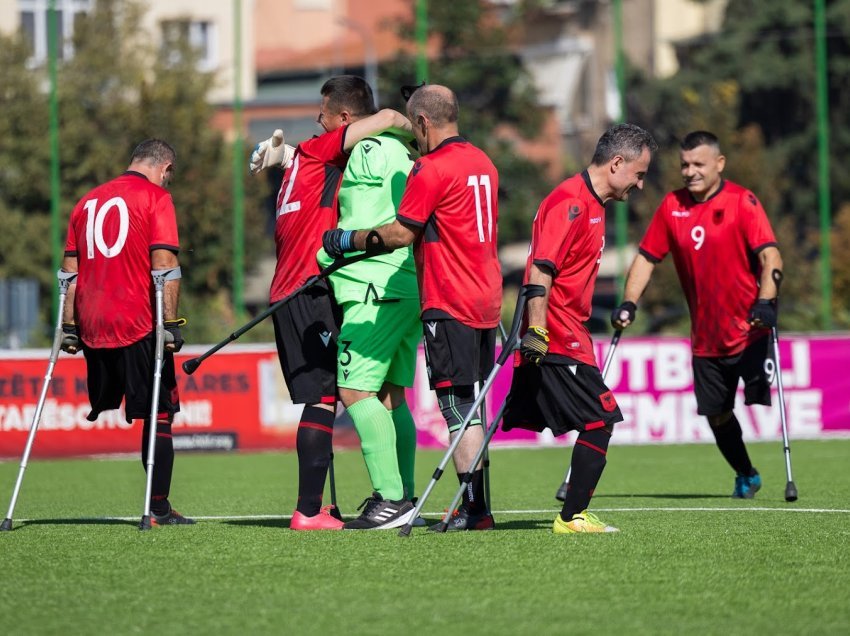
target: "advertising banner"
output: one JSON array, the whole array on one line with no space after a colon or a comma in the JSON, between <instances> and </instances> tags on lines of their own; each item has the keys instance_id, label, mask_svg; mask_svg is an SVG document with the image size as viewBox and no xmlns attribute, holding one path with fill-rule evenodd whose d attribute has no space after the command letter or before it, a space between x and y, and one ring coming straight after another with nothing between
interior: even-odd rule
<instances>
[{"instance_id":1,"label":"advertising banner","mask_svg":"<svg viewBox=\"0 0 850 636\"><path fill-rule=\"evenodd\" d=\"M231 345L210 358L190 377L178 370L181 410L174 422L175 447L181 450L252 450L293 448L301 407L290 402L273 345ZM606 379L621 407L625 421L617 427L612 443L624 444L713 442L706 420L696 413L689 341L683 338L622 338ZM850 435L850 378L843 371L850 356L850 336L789 336L781 338L780 355L790 437L797 440ZM142 426L127 423L121 410L104 413L94 422L89 422L84 358L60 354L45 402L32 457L49 457L138 452ZM0 353L0 459L20 457L41 391L49 353L46 349ZM429 388L421 350L415 385L407 394L417 425L419 447L446 447L446 428L433 392ZM780 414L776 407L744 406L740 391L735 410L747 440L781 440ZM572 434L555 439L547 432L541 434L516 429L506 433L500 430L493 439L493 445L532 445L571 444ZM491 420L510 390L511 365L509 360L496 379L486 401L487 421ZM357 447L357 436L341 409L335 432L335 447ZM177 364L202 352L204 347L188 347L177 356ZM597 336L598 359L603 360L609 341Z\"/></svg>"}]
</instances>

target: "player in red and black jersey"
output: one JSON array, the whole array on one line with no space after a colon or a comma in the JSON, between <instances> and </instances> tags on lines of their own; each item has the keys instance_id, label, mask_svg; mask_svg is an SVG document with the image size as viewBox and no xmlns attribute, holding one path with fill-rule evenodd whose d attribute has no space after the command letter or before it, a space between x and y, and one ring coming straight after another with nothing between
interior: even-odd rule
<instances>
[{"instance_id":1,"label":"player in red and black jersey","mask_svg":"<svg viewBox=\"0 0 850 636\"><path fill-rule=\"evenodd\" d=\"M474 384L486 378L494 364L495 332L499 322L502 291L501 270L497 255L498 173L487 155L459 135L457 98L450 88L430 84L414 91L406 107L422 156L411 169L396 221L372 230L335 230L325 234L325 249L331 256L366 248L367 238L390 250L413 244L418 277L429 377L452 436L457 431L474 400ZM483 472L480 466L474 471L471 487L464 490L463 503L448 526L448 531L492 529L495 525L484 499ZM465 474L484 438L480 419L472 420L453 457L459 476Z\"/></svg>"},{"instance_id":2,"label":"player in red and black jersey","mask_svg":"<svg viewBox=\"0 0 850 636\"><path fill-rule=\"evenodd\" d=\"M398 112L386 108L376 113L371 88L361 77L337 76L327 81L321 89L322 103L317 121L326 132L296 146L293 156L286 156L287 164L277 200L275 236L277 263L270 291L270 303L275 303L291 293L319 270L316 255L322 244L322 232L337 226L338 219L337 196L349 151L365 137L389 130L410 136L410 122ZM296 444L299 461L299 491L297 507L289 526L296 530L342 529L339 513L322 507L321 502L332 450L332 437L337 395L337 338L342 315L326 283L321 281L276 311L273 320L280 363L293 402L305 404L297 434ZM252 162L266 165L261 156Z\"/></svg>"},{"instance_id":3,"label":"player in red and black jersey","mask_svg":"<svg viewBox=\"0 0 850 636\"><path fill-rule=\"evenodd\" d=\"M733 498L752 498L761 486L761 479L751 462L742 438L742 431L733 411L738 381L744 379L745 404L770 404L769 383L764 371L769 329L777 324L776 298L778 291L774 276L781 280L782 261L774 234L763 208L753 192L720 177L726 164L716 136L703 130L687 134L681 145L681 171L686 187L669 193L655 212L629 272L625 287L624 302L611 317L615 327L627 327L634 319L636 304L648 284L655 265L671 252L690 311L695 391L699 413L707 417L721 453L736 473Z\"/></svg>"},{"instance_id":4,"label":"player in red and black jersey","mask_svg":"<svg viewBox=\"0 0 850 636\"><path fill-rule=\"evenodd\" d=\"M61 348L70 354L82 349L86 359L88 392L92 410L87 419L94 421L103 410L117 409L124 400L126 420L145 419L141 448L143 466L147 467L147 458L155 349L152 270L179 270L178 257L179 245L175 212L171 197L165 187L170 179L176 156L171 146L160 140L152 139L143 142L134 150L129 168L123 175L93 189L78 202L71 215L62 269L68 272L78 272L76 283L71 285L63 318L65 335ZM174 458L171 429L174 413L180 410L173 355L183 344L177 313L180 278L166 281L163 292L163 311L167 332L156 426L155 464L150 505L153 525L178 525L195 523L172 509L168 499Z\"/></svg>"},{"instance_id":5,"label":"player in red and black jersey","mask_svg":"<svg viewBox=\"0 0 850 636\"><path fill-rule=\"evenodd\" d=\"M614 395L606 386L597 366L589 333L584 323L590 318L593 291L605 242L605 203L610 200L625 200L633 188L641 189L656 145L649 133L636 126L623 123L610 129L599 140L590 166L583 172L564 181L542 202L534 219L531 245L524 282L544 286L546 295L529 300L525 334L522 341L504 416L504 429L523 428L540 431L547 427L557 436L576 429L579 433L571 460L571 477L563 508L553 525L554 533L611 532L617 530L600 521L587 509L606 463L606 453L614 425L623 419Z\"/></svg>"}]
</instances>

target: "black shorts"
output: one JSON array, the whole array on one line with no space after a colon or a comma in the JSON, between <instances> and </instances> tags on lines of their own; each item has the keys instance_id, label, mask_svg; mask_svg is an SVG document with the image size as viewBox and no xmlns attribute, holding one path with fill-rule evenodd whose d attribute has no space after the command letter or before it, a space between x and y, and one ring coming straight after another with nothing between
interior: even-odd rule
<instances>
[{"instance_id":1,"label":"black shorts","mask_svg":"<svg viewBox=\"0 0 850 636\"><path fill-rule=\"evenodd\" d=\"M337 397L337 340L342 318L341 311L325 281L320 281L285 304L273 314L273 320L278 354L285 381L293 403L304 404L335 404Z\"/></svg>"},{"instance_id":2,"label":"black shorts","mask_svg":"<svg viewBox=\"0 0 850 636\"><path fill-rule=\"evenodd\" d=\"M152 334L128 346L116 348L82 348L87 364L87 382L89 398L92 410L86 419L93 422L102 411L117 409L125 400L125 414L127 422L137 419L149 419L151 410L153 379L153 367L155 356L155 338ZM166 415L170 420L180 409L173 354L164 352L158 403L158 416Z\"/></svg>"},{"instance_id":3,"label":"black shorts","mask_svg":"<svg viewBox=\"0 0 850 636\"><path fill-rule=\"evenodd\" d=\"M770 384L764 366L768 351L769 337L764 337L752 343L739 354L729 357L711 358L694 356L692 361L695 392L699 414L705 416L716 416L733 410L739 379L743 379L744 385L745 404L771 405Z\"/></svg>"},{"instance_id":4,"label":"black shorts","mask_svg":"<svg viewBox=\"0 0 850 636\"><path fill-rule=\"evenodd\" d=\"M540 364L525 363L514 369L511 388L507 398L502 428L506 431L516 427L539 432L548 427L554 435L559 436L572 430L583 431L606 427L611 432L615 424L624 419L613 395L606 385L597 366L579 363L568 364Z\"/></svg>"},{"instance_id":5,"label":"black shorts","mask_svg":"<svg viewBox=\"0 0 850 636\"><path fill-rule=\"evenodd\" d=\"M470 386L487 378L494 366L495 354L496 328L477 329L450 318L423 319L426 363L431 389L459 386Z\"/></svg>"}]
</instances>

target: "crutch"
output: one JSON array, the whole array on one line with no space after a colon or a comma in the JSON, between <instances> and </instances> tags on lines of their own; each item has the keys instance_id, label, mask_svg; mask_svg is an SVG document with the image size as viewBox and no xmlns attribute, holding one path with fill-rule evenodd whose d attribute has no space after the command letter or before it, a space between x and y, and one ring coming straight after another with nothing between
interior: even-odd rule
<instances>
[{"instance_id":1,"label":"crutch","mask_svg":"<svg viewBox=\"0 0 850 636\"><path fill-rule=\"evenodd\" d=\"M60 269L57 273L59 292L59 302L56 326L47 369L44 379L40 396L32 421L29 434L22 457L19 471L10 502L6 517L0 525L0 531L10 531L12 527L12 522L14 510L21 486L31 450L37 431L52 375L63 337L63 313L68 290L77 276L77 272L71 273L65 272Z\"/></svg>"},{"instance_id":2,"label":"crutch","mask_svg":"<svg viewBox=\"0 0 850 636\"><path fill-rule=\"evenodd\" d=\"M415 508L408 521L399 532L399 536L405 537L409 536L412 529L412 523L419 515L432 490L441 477L448 462L453 454L469 425L490 389L498 373L510 355L518 336L527 299L544 295L545 291L541 285L524 285L520 290L509 337L484 384L469 410L444 456L435 470L431 480L418 501ZM472 464L472 470L477 465L477 461Z\"/></svg>"},{"instance_id":3,"label":"crutch","mask_svg":"<svg viewBox=\"0 0 850 636\"><path fill-rule=\"evenodd\" d=\"M606 378L608 370L612 361L614 353L619 342L622 333L622 329L617 329L614 333L605 359L602 371L602 376L603 380ZM571 472L571 468L569 468L562 484L556 494L556 499L563 502L566 499L568 486Z\"/></svg>"},{"instance_id":4,"label":"crutch","mask_svg":"<svg viewBox=\"0 0 850 636\"><path fill-rule=\"evenodd\" d=\"M489 445L485 450L482 460L483 476L485 499L485 504L488 512L492 511L490 480L490 468ZM498 327L502 346L505 347L508 337L508 335L501 320ZM481 416L482 426L487 430L486 411L486 399L481 406Z\"/></svg>"},{"instance_id":5,"label":"crutch","mask_svg":"<svg viewBox=\"0 0 850 636\"><path fill-rule=\"evenodd\" d=\"M342 267L358 262L376 255L374 252L364 252L351 257L336 260L316 274L307 279L305 283L284 298L276 302L259 314L253 319L205 352L201 356L184 361L182 365L183 371L188 375L194 374L201 363L229 343L235 340L274 313L281 307L306 290L323 280Z\"/></svg>"},{"instance_id":6,"label":"crutch","mask_svg":"<svg viewBox=\"0 0 850 636\"><path fill-rule=\"evenodd\" d=\"M149 530L151 526L150 499L152 491L156 434L156 428L164 353L165 337L163 299L163 292L166 281L180 279L182 270L178 267L172 269L151 271L155 292L156 329L155 334L155 355L147 451L146 472L146 484L143 514L139 526L139 530Z\"/></svg>"},{"instance_id":7,"label":"crutch","mask_svg":"<svg viewBox=\"0 0 850 636\"><path fill-rule=\"evenodd\" d=\"M790 444L787 425L786 410L781 372L780 357L777 326L771 327L771 337L774 357L773 361L766 359L764 364L767 375L771 376L770 366L772 362L775 367L774 373L777 384L780 416L783 439L783 446L787 481L785 491L785 499L788 503L798 500L798 492L793 480L790 450ZM772 275L777 291L777 300L782 277L782 272L774 268Z\"/></svg>"}]
</instances>

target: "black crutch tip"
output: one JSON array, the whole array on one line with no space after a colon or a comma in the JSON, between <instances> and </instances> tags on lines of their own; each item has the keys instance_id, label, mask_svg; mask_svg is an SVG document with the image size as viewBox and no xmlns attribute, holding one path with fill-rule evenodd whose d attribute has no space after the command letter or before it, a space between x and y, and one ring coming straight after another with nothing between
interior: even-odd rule
<instances>
[{"instance_id":1,"label":"black crutch tip","mask_svg":"<svg viewBox=\"0 0 850 636\"><path fill-rule=\"evenodd\" d=\"M409 524L402 527L398 534L399 537L409 537L411 533L412 526Z\"/></svg>"},{"instance_id":2,"label":"black crutch tip","mask_svg":"<svg viewBox=\"0 0 850 636\"><path fill-rule=\"evenodd\" d=\"M785 494L785 498L786 502L792 502L798 500L798 492L796 487L793 482L789 482L786 486Z\"/></svg>"},{"instance_id":3,"label":"black crutch tip","mask_svg":"<svg viewBox=\"0 0 850 636\"><path fill-rule=\"evenodd\" d=\"M566 487L561 487L557 492L555 496L555 498L559 501L563 502L566 500L567 492Z\"/></svg>"},{"instance_id":4,"label":"black crutch tip","mask_svg":"<svg viewBox=\"0 0 850 636\"><path fill-rule=\"evenodd\" d=\"M139 524L139 530L142 531L150 530L152 526L151 525L151 516L143 516Z\"/></svg>"},{"instance_id":5,"label":"black crutch tip","mask_svg":"<svg viewBox=\"0 0 850 636\"><path fill-rule=\"evenodd\" d=\"M200 364L197 358L195 358L183 362L182 367L183 371L188 375L192 375L196 371Z\"/></svg>"},{"instance_id":6,"label":"black crutch tip","mask_svg":"<svg viewBox=\"0 0 850 636\"><path fill-rule=\"evenodd\" d=\"M0 525L0 531L11 531L12 529L12 519L10 518L6 518Z\"/></svg>"}]
</instances>

